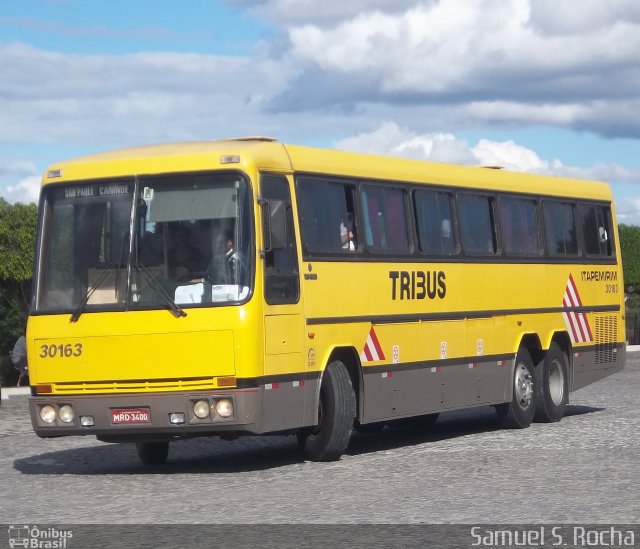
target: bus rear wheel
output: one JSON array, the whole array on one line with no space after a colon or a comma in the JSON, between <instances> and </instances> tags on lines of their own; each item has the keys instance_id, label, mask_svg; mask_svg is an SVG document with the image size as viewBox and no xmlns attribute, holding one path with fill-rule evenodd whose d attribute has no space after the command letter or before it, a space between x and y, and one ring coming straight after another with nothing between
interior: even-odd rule
<instances>
[{"instance_id":1,"label":"bus rear wheel","mask_svg":"<svg viewBox=\"0 0 640 549\"><path fill-rule=\"evenodd\" d=\"M348 446L354 421L356 409L356 404L354 391L349 374L344 364L340 360L332 361L326 368L320 390L319 413L319 420L318 425L310 430L298 432L298 439L307 458L313 461L334 461L340 458Z\"/></svg>"},{"instance_id":2,"label":"bus rear wheel","mask_svg":"<svg viewBox=\"0 0 640 549\"><path fill-rule=\"evenodd\" d=\"M519 429L528 427L533 420L536 409L535 368L529 352L526 348L522 347L517 352L514 371L512 382L512 397L511 402L506 403L496 406L496 410L501 420L502 425L507 428Z\"/></svg>"},{"instance_id":3,"label":"bus rear wheel","mask_svg":"<svg viewBox=\"0 0 640 549\"><path fill-rule=\"evenodd\" d=\"M136 448L138 456L142 463L146 465L162 465L167 461L169 448L169 442L165 441L155 441L151 442L140 442L136 443Z\"/></svg>"},{"instance_id":4,"label":"bus rear wheel","mask_svg":"<svg viewBox=\"0 0 640 549\"><path fill-rule=\"evenodd\" d=\"M535 417L536 421L549 423L558 421L564 416L568 402L568 389L567 360L566 355L555 341L546 353L544 360L536 369L537 403Z\"/></svg>"}]
</instances>

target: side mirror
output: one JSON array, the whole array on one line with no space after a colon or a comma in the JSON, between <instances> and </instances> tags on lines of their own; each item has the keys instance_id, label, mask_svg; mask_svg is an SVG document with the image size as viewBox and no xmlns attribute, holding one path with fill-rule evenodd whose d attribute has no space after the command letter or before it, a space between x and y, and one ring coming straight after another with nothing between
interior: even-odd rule
<instances>
[{"instance_id":1,"label":"side mirror","mask_svg":"<svg viewBox=\"0 0 640 549\"><path fill-rule=\"evenodd\" d=\"M278 249L285 249L287 240L286 215L286 206L284 201L275 199L267 199L259 198L258 201L262 208L263 218L264 248L263 252L266 253Z\"/></svg>"}]
</instances>

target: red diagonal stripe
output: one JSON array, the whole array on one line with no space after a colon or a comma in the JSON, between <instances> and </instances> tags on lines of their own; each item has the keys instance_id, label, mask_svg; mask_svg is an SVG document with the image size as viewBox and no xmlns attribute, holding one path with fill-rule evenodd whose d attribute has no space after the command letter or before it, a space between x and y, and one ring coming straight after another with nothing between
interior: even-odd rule
<instances>
[{"instance_id":1,"label":"red diagonal stripe","mask_svg":"<svg viewBox=\"0 0 640 549\"><path fill-rule=\"evenodd\" d=\"M571 307L575 307L578 305L574 302L574 298L571 291L570 292L569 284L568 282L566 290L565 291L564 297L567 302L568 303L564 306Z\"/></svg>"},{"instance_id":2,"label":"red diagonal stripe","mask_svg":"<svg viewBox=\"0 0 640 549\"><path fill-rule=\"evenodd\" d=\"M384 354L380 345L373 327L372 327L369 334L377 354L379 358L379 360L384 360L385 358Z\"/></svg>"},{"instance_id":3,"label":"red diagonal stripe","mask_svg":"<svg viewBox=\"0 0 640 549\"><path fill-rule=\"evenodd\" d=\"M364 343L366 344L365 345L363 351L368 362L373 360L373 357L369 348L368 341Z\"/></svg>"},{"instance_id":4,"label":"red diagonal stripe","mask_svg":"<svg viewBox=\"0 0 640 549\"><path fill-rule=\"evenodd\" d=\"M582 306L582 302L576 285L571 273L570 273L569 277L569 281L574 292L578 303L577 304L578 306Z\"/></svg>"},{"instance_id":5,"label":"red diagonal stripe","mask_svg":"<svg viewBox=\"0 0 640 549\"><path fill-rule=\"evenodd\" d=\"M576 322L582 336L582 342L593 341L593 336L587 316L583 313L576 313ZM574 294L577 301L577 303L573 303L573 299L571 299L572 305L582 307L583 304L576 284L571 273L570 273L566 291L570 298L571 297L570 287ZM584 327L582 326L584 321Z\"/></svg>"},{"instance_id":6,"label":"red diagonal stripe","mask_svg":"<svg viewBox=\"0 0 640 549\"><path fill-rule=\"evenodd\" d=\"M566 314L566 318L567 318L569 322L569 326L573 336L574 341L578 342L579 340L578 334L574 323L574 319L572 313L568 312ZM563 299L563 305L567 308L568 308L567 299L566 297L564 301Z\"/></svg>"},{"instance_id":7,"label":"red diagonal stripe","mask_svg":"<svg viewBox=\"0 0 640 549\"><path fill-rule=\"evenodd\" d=\"M586 335L582 326L582 324L579 317L583 315L581 315L576 313L569 313L569 316L574 316L576 325L578 326L578 329L580 333L580 342L586 342Z\"/></svg>"},{"instance_id":8,"label":"red diagonal stripe","mask_svg":"<svg viewBox=\"0 0 640 549\"><path fill-rule=\"evenodd\" d=\"M588 332L589 337L589 341L593 341L594 338L593 337L589 322L587 317L585 313L584 318L585 322Z\"/></svg>"},{"instance_id":9,"label":"red diagonal stripe","mask_svg":"<svg viewBox=\"0 0 640 549\"><path fill-rule=\"evenodd\" d=\"M586 314L583 313L579 315L581 321L580 324L583 331L586 330L585 337L584 341L592 340L592 336L588 320ZM588 335L589 339L586 339Z\"/></svg>"}]
</instances>

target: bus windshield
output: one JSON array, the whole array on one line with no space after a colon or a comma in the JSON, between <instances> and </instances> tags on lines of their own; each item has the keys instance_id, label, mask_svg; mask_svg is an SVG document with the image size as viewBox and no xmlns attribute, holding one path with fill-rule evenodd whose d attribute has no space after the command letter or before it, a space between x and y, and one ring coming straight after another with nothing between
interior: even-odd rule
<instances>
[{"instance_id":1,"label":"bus windshield","mask_svg":"<svg viewBox=\"0 0 640 549\"><path fill-rule=\"evenodd\" d=\"M182 314L182 307L240 302L249 296L252 269L250 205L247 182L237 174L189 174L157 177L51 187L44 191L39 267L36 282L34 310L50 312L74 312L74 321L83 311L169 308Z\"/></svg>"}]
</instances>

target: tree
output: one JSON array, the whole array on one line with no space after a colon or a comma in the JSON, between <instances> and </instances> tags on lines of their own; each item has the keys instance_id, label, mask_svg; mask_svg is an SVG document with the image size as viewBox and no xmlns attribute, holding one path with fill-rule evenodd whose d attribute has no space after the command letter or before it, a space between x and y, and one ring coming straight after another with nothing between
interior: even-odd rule
<instances>
[{"instance_id":1,"label":"tree","mask_svg":"<svg viewBox=\"0 0 640 549\"><path fill-rule=\"evenodd\" d=\"M35 246L35 240L37 220L37 206L33 204L10 204L0 197L0 356L6 356L20 334L24 331L31 293L32 270Z\"/></svg>"},{"instance_id":2,"label":"tree","mask_svg":"<svg viewBox=\"0 0 640 549\"><path fill-rule=\"evenodd\" d=\"M633 286L636 290L640 288L640 227L621 224L618 226L624 275L624 281L625 289Z\"/></svg>"}]
</instances>

